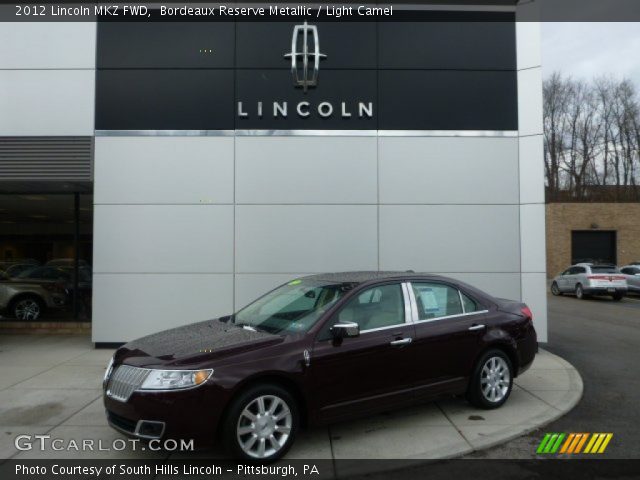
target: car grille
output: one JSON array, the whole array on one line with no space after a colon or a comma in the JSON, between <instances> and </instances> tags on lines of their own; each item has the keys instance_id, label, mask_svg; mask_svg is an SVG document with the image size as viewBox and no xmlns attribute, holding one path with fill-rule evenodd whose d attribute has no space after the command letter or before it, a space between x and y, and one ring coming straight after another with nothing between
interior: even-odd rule
<instances>
[{"instance_id":1,"label":"car grille","mask_svg":"<svg viewBox=\"0 0 640 480\"><path fill-rule=\"evenodd\" d=\"M136 428L137 422L117 415L112 412L107 410L107 414L109 422L120 429L130 433L134 433Z\"/></svg>"},{"instance_id":2,"label":"car grille","mask_svg":"<svg viewBox=\"0 0 640 480\"><path fill-rule=\"evenodd\" d=\"M122 402L126 402L134 391L140 387L150 371L147 369L124 365L120 365L115 370L111 376L108 384L106 393L109 397Z\"/></svg>"}]
</instances>

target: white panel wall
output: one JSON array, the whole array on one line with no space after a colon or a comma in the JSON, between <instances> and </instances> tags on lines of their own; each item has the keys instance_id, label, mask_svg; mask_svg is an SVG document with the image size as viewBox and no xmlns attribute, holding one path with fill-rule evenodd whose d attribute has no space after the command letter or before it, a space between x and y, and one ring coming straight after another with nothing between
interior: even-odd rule
<instances>
[{"instance_id":1,"label":"white panel wall","mask_svg":"<svg viewBox=\"0 0 640 480\"><path fill-rule=\"evenodd\" d=\"M95 63L96 27L94 23L86 22L59 23L55 22L0 23L0 136L33 136L94 135Z\"/></svg>"},{"instance_id":2,"label":"white panel wall","mask_svg":"<svg viewBox=\"0 0 640 480\"><path fill-rule=\"evenodd\" d=\"M471 138L407 137L403 138L391 137L381 137L379 141L380 185L380 202L384 204L390 203L459 204L511 204L518 203L518 184L512 180L517 177L518 167L518 142L516 138ZM477 183L479 178L483 179L482 184Z\"/></svg>"},{"instance_id":3,"label":"white panel wall","mask_svg":"<svg viewBox=\"0 0 640 480\"><path fill-rule=\"evenodd\" d=\"M236 273L284 273L304 271L315 272L353 270L377 270L377 206L331 205L242 205L236 207Z\"/></svg>"},{"instance_id":4,"label":"white panel wall","mask_svg":"<svg viewBox=\"0 0 640 480\"><path fill-rule=\"evenodd\" d=\"M94 272L102 273L233 273L233 207L228 205L94 205Z\"/></svg>"},{"instance_id":5,"label":"white panel wall","mask_svg":"<svg viewBox=\"0 0 640 480\"><path fill-rule=\"evenodd\" d=\"M377 174L376 170L377 142L376 137L336 137L328 141L323 137L238 137L236 141L236 203L308 204L312 203L335 204L358 203L377 203Z\"/></svg>"},{"instance_id":6,"label":"white panel wall","mask_svg":"<svg viewBox=\"0 0 640 480\"><path fill-rule=\"evenodd\" d=\"M94 203L103 204L233 204L234 139L230 137L97 137L95 146L95 175L97 179L94 191Z\"/></svg>"},{"instance_id":7,"label":"white panel wall","mask_svg":"<svg viewBox=\"0 0 640 480\"><path fill-rule=\"evenodd\" d=\"M0 68L6 69L95 69L96 35L96 24L89 22L0 22Z\"/></svg>"},{"instance_id":8,"label":"white panel wall","mask_svg":"<svg viewBox=\"0 0 640 480\"><path fill-rule=\"evenodd\" d=\"M490 206L474 205L385 205L380 207L380 266L382 270L403 270L412 269L416 271L437 272L498 272L505 273L518 272L520 267L518 220L518 207L511 205L494 205Z\"/></svg>"},{"instance_id":9,"label":"white panel wall","mask_svg":"<svg viewBox=\"0 0 640 480\"><path fill-rule=\"evenodd\" d=\"M92 338L94 342L121 342L169 328L233 313L233 274L131 274L125 273L113 274L95 273L93 280L93 309Z\"/></svg>"},{"instance_id":10,"label":"white panel wall","mask_svg":"<svg viewBox=\"0 0 640 480\"><path fill-rule=\"evenodd\" d=\"M76 136L94 135L94 113L95 79L94 70L0 70L0 135L5 136Z\"/></svg>"},{"instance_id":11,"label":"white panel wall","mask_svg":"<svg viewBox=\"0 0 640 480\"><path fill-rule=\"evenodd\" d=\"M521 280L522 300L532 308L539 341L546 342L548 337L547 328L546 271L544 188L543 127L542 73L541 58L540 23L523 21L516 24L517 51L518 55L519 142L520 223L521 261ZM533 1L519 7L518 15L529 20L537 18L539 6Z\"/></svg>"},{"instance_id":12,"label":"white panel wall","mask_svg":"<svg viewBox=\"0 0 640 480\"><path fill-rule=\"evenodd\" d=\"M234 309L234 212L233 199L234 139L221 137L97 137L95 148L93 342L119 342L171 327L232 313Z\"/></svg>"}]
</instances>

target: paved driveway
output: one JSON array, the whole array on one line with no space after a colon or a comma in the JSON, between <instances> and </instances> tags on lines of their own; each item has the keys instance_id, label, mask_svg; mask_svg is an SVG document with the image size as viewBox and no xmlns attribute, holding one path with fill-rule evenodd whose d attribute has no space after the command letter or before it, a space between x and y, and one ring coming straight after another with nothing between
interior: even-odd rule
<instances>
[{"instance_id":1,"label":"paved driveway","mask_svg":"<svg viewBox=\"0 0 640 480\"><path fill-rule=\"evenodd\" d=\"M613 432L614 436L606 451L607 458L640 458L639 440L640 407L640 297L630 297L618 302L604 298L579 301L574 297L549 297L549 343L545 348L567 360L577 368L583 378L584 388L583 398L576 408L560 419L544 428L544 432ZM474 453L473 458L532 458L543 431L539 431L487 451Z\"/></svg>"}]
</instances>

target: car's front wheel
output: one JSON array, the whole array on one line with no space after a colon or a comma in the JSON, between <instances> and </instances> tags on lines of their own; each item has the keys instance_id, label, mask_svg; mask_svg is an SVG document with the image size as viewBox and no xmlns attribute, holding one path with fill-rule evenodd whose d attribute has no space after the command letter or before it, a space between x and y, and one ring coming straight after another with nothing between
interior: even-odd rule
<instances>
[{"instance_id":1,"label":"car's front wheel","mask_svg":"<svg viewBox=\"0 0 640 480\"><path fill-rule=\"evenodd\" d=\"M24 296L17 299L12 303L11 312L16 319L22 321L34 321L39 319L44 309L44 306L41 300L34 296L28 295L30 296Z\"/></svg>"},{"instance_id":2,"label":"car's front wheel","mask_svg":"<svg viewBox=\"0 0 640 480\"><path fill-rule=\"evenodd\" d=\"M478 361L474 370L469 386L467 396L468 400L475 406L486 409L491 409L498 408L506 402L511 392L513 383L513 370L511 362L509 358L502 350L493 349L484 353Z\"/></svg>"},{"instance_id":3,"label":"car's front wheel","mask_svg":"<svg viewBox=\"0 0 640 480\"><path fill-rule=\"evenodd\" d=\"M266 384L251 387L234 400L225 419L223 429L224 443L229 453L235 458L266 462L273 461L283 456L292 445L299 423L299 416L297 403L291 394L287 390L277 385Z\"/></svg>"},{"instance_id":4,"label":"car's front wheel","mask_svg":"<svg viewBox=\"0 0 640 480\"><path fill-rule=\"evenodd\" d=\"M553 282L551 286L551 292L554 296L558 296L562 295L562 294L556 282Z\"/></svg>"}]
</instances>

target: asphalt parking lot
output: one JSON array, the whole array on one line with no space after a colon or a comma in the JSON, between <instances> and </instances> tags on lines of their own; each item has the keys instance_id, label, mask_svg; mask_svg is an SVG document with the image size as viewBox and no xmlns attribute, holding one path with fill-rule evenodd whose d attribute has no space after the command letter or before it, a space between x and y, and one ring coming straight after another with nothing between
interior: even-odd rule
<instances>
[{"instance_id":1,"label":"asphalt parking lot","mask_svg":"<svg viewBox=\"0 0 640 480\"><path fill-rule=\"evenodd\" d=\"M540 430L514 440L504 445L468 455L473 458L534 458L536 449L544 432L612 432L614 436L605 453L606 458L640 458L639 437L637 426L640 422L640 377L638 373L640 358L640 296L628 297L619 302L604 298L580 300L570 296L554 297L549 294L549 342L545 348L565 359L577 368L583 378L584 392L581 402L568 414Z\"/></svg>"}]
</instances>

